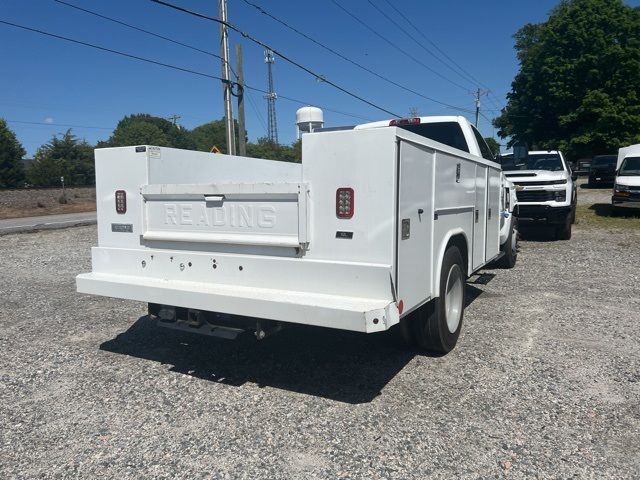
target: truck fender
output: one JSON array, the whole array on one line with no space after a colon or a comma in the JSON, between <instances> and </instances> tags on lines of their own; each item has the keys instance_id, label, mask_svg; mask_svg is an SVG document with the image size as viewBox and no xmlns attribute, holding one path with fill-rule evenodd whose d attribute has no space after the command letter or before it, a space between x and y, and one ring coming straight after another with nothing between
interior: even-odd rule
<instances>
[{"instance_id":1,"label":"truck fender","mask_svg":"<svg viewBox=\"0 0 640 480\"><path fill-rule=\"evenodd\" d=\"M469 241L465 232L462 228L455 228L446 233L437 250L433 250L437 252L436 262L436 267L434 270L434 277L432 280L432 298L439 297L439 290L440 284L439 280L441 275L442 263L445 252L450 242L454 237L461 238L465 243L464 247L466 251L461 252L467 263L467 276L471 270L471 257L469 254Z\"/></svg>"}]
</instances>

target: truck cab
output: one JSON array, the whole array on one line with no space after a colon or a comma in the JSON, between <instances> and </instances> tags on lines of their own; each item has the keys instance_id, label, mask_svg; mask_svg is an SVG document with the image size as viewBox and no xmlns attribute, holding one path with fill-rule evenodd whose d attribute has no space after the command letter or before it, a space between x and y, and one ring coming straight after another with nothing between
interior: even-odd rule
<instances>
[{"instance_id":1,"label":"truck cab","mask_svg":"<svg viewBox=\"0 0 640 480\"><path fill-rule=\"evenodd\" d=\"M617 162L616 174L612 198L612 205L614 209L625 208L629 208L640 209L640 144L620 149Z\"/></svg>"},{"instance_id":2,"label":"truck cab","mask_svg":"<svg viewBox=\"0 0 640 480\"><path fill-rule=\"evenodd\" d=\"M451 147L492 162L496 160L486 142L478 130L464 116L426 116L420 117L379 121L359 125L354 128L355 130L395 126Z\"/></svg>"},{"instance_id":3,"label":"truck cab","mask_svg":"<svg viewBox=\"0 0 640 480\"><path fill-rule=\"evenodd\" d=\"M517 160L513 154L506 154L501 157L501 164L506 177L517 186L517 193L518 207L515 213L522 224L528 224L539 223L553 226L556 239L567 240L571 238L572 225L575 221L575 212L577 200L577 190L576 179L562 153L553 151L529 151L526 159Z\"/></svg>"}]
</instances>

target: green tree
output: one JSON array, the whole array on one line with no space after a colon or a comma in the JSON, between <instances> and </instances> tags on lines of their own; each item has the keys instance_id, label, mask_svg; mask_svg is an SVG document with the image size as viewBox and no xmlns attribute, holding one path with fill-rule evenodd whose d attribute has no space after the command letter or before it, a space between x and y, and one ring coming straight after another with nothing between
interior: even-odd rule
<instances>
[{"instance_id":1,"label":"green tree","mask_svg":"<svg viewBox=\"0 0 640 480\"><path fill-rule=\"evenodd\" d=\"M515 47L521 67L513 82L506 107L494 122L502 138L510 137L510 146L518 141L525 141L534 149L562 149L570 158L589 157L595 154L615 152L621 146L640 142L640 9L627 6L620 0L563 0L551 13L549 19L544 23L526 25L515 34Z\"/></svg>"},{"instance_id":2,"label":"green tree","mask_svg":"<svg viewBox=\"0 0 640 480\"><path fill-rule=\"evenodd\" d=\"M223 152L227 152L226 141L226 129L224 119L220 119L209 122L194 128L190 133L197 150L209 152L215 146ZM238 139L238 128L236 123L236 143Z\"/></svg>"},{"instance_id":3,"label":"green tree","mask_svg":"<svg viewBox=\"0 0 640 480\"><path fill-rule=\"evenodd\" d=\"M0 119L0 188L11 188L21 186L25 180L25 173L22 158L26 153L13 131L9 129L7 123L4 119Z\"/></svg>"},{"instance_id":4,"label":"green tree","mask_svg":"<svg viewBox=\"0 0 640 480\"><path fill-rule=\"evenodd\" d=\"M494 156L498 155L500 152L500 143L492 137L485 137L484 139Z\"/></svg>"},{"instance_id":5,"label":"green tree","mask_svg":"<svg viewBox=\"0 0 640 480\"><path fill-rule=\"evenodd\" d=\"M98 144L98 147L115 147L141 145L152 145L169 147L192 150L196 149L196 145L188 130L174 124L166 119L146 114L134 114L125 117L119 122L111 136L108 140Z\"/></svg>"},{"instance_id":6,"label":"green tree","mask_svg":"<svg viewBox=\"0 0 640 480\"><path fill-rule=\"evenodd\" d=\"M278 145L264 137L258 139L257 143L247 143L247 156L251 157L290 162L297 163L301 163L301 142L298 141L291 145Z\"/></svg>"},{"instance_id":7,"label":"green tree","mask_svg":"<svg viewBox=\"0 0 640 480\"><path fill-rule=\"evenodd\" d=\"M95 176L93 147L84 140L80 140L69 130L60 137L54 136L50 142L40 147L36 153L34 160L27 172L28 181L37 186L60 186L60 177L65 177L65 185L89 185L95 183Z\"/></svg>"}]
</instances>

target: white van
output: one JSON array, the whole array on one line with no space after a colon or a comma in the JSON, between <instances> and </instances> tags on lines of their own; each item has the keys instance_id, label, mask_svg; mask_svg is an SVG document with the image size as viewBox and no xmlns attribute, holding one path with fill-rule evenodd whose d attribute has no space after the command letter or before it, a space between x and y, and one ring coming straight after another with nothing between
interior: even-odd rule
<instances>
[{"instance_id":1,"label":"white van","mask_svg":"<svg viewBox=\"0 0 640 480\"><path fill-rule=\"evenodd\" d=\"M636 144L619 150L614 188L612 198L612 205L615 210L622 207L640 209L640 144Z\"/></svg>"}]
</instances>

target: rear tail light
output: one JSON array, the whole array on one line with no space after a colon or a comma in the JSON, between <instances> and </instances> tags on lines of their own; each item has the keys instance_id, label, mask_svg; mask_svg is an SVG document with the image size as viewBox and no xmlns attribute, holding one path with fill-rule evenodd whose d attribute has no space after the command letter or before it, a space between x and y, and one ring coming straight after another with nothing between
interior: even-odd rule
<instances>
[{"instance_id":1,"label":"rear tail light","mask_svg":"<svg viewBox=\"0 0 640 480\"><path fill-rule=\"evenodd\" d=\"M115 201L116 211L118 214L122 214L126 213L127 207L126 196L126 192L123 190L117 190L115 193Z\"/></svg>"},{"instance_id":2,"label":"rear tail light","mask_svg":"<svg viewBox=\"0 0 640 480\"><path fill-rule=\"evenodd\" d=\"M354 200L355 202L354 190L351 188L339 188L336 192L336 214L338 218L349 219L353 217L354 213Z\"/></svg>"},{"instance_id":3,"label":"rear tail light","mask_svg":"<svg viewBox=\"0 0 640 480\"><path fill-rule=\"evenodd\" d=\"M395 119L390 121L389 126L394 126L413 125L420 124L422 120L418 117L412 117L414 118L409 118Z\"/></svg>"}]
</instances>

